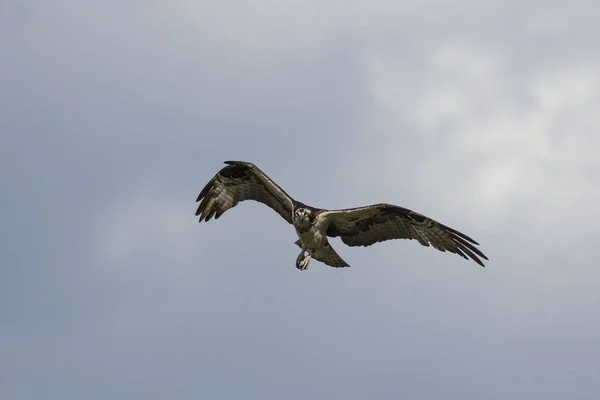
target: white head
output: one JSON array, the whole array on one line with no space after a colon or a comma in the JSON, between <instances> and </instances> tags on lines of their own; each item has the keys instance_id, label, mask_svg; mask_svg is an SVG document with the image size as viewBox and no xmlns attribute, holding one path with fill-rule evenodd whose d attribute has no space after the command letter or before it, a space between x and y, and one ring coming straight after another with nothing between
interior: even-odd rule
<instances>
[{"instance_id":1,"label":"white head","mask_svg":"<svg viewBox=\"0 0 600 400\"><path fill-rule=\"evenodd\" d=\"M310 225L311 217L311 212L309 209L300 207L295 210L294 215L294 225L302 227L305 227Z\"/></svg>"}]
</instances>

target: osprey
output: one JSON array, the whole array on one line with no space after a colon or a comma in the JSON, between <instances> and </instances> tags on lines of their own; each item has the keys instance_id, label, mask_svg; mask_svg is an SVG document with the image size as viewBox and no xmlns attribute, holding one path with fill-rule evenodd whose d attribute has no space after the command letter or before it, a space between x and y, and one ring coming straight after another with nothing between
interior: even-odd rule
<instances>
[{"instance_id":1,"label":"osprey","mask_svg":"<svg viewBox=\"0 0 600 400\"><path fill-rule=\"evenodd\" d=\"M333 267L350 267L347 263L339 256L328 241L328 237L340 237L342 242L349 246L369 246L375 243L395 239L414 239L424 246L454 253L466 259L470 258L483 267L485 266L479 257L489 260L482 252L473 246L479 244L466 235L423 215L406 208L384 203L346 209L330 210L312 207L294 199L262 171L252 163L240 161L225 161L226 165L208 182L198 195L196 202L200 202L195 215L199 217L199 222L208 221L214 216L215 221L226 211L242 201L251 200L263 203L278 213L285 221L294 226L299 239L294 243L302 249L296 260L296 267L300 270L307 270L311 257Z\"/></svg>"}]
</instances>

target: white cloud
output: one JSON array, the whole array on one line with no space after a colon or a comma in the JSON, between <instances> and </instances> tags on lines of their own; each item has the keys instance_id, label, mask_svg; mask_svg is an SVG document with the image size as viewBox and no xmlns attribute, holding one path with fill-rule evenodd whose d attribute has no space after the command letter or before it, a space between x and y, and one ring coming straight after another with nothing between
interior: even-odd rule
<instances>
[{"instance_id":1,"label":"white cloud","mask_svg":"<svg viewBox=\"0 0 600 400\"><path fill-rule=\"evenodd\" d=\"M397 133L402 129L401 121L409 121L416 129L410 134L432 143L431 152L423 154L415 174L425 181L423 189L445 194L444 201L455 202L453 209L476 214L477 219L497 223L511 217L511 213L525 214L534 229L547 230L556 224L585 222L585 214L566 216L565 211L583 207L596 216L600 216L594 199L600 199L600 191L586 170L600 167L595 149L600 148L600 119L596 110L600 105L600 62L576 63L570 67L553 68L552 64L536 75L525 77L515 76L509 68L511 59L499 52L463 43L451 43L442 46L432 54L430 64L424 67L423 77L409 86L403 77L404 71L401 61L382 56L372 61L371 84L377 118L386 118L379 126L387 124L388 128L382 131L382 152L397 148L407 139ZM455 170L461 170L460 181L450 179ZM523 98L534 99L527 104Z\"/></svg>"}]
</instances>

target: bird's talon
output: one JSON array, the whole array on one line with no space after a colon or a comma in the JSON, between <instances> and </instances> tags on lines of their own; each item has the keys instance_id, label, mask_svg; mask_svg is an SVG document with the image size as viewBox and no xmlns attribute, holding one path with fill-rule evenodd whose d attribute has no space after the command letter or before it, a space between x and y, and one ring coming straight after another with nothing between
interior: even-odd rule
<instances>
[{"instance_id":1,"label":"bird's talon","mask_svg":"<svg viewBox=\"0 0 600 400\"><path fill-rule=\"evenodd\" d=\"M296 264L297 268L301 270L306 270L308 267L310 260L310 255L306 255L306 256Z\"/></svg>"}]
</instances>

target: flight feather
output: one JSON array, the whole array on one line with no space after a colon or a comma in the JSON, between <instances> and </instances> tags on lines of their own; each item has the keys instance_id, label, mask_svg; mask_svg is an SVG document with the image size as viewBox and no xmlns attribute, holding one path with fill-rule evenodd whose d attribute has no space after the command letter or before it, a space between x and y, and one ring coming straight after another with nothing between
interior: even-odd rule
<instances>
[{"instance_id":1,"label":"flight feather","mask_svg":"<svg viewBox=\"0 0 600 400\"><path fill-rule=\"evenodd\" d=\"M443 252L447 251L457 254L466 259L470 258L481 266L485 266L480 258L488 259L477 247L473 246L479 244L468 236L428 217L406 208L384 203L361 207L337 210L324 211L321 216L330 222L327 233L330 237L341 237L342 242L349 246L369 246L375 243L395 239L403 239L416 240L422 245L427 247L431 246Z\"/></svg>"},{"instance_id":2,"label":"flight feather","mask_svg":"<svg viewBox=\"0 0 600 400\"><path fill-rule=\"evenodd\" d=\"M228 165L220 170L201 190L196 201L200 203L195 214L199 218L199 222L208 221L213 217L217 219L227 210L234 207L241 201L252 200L265 204L276 212L289 223L292 224L293 199L267 175L252 163L237 161L224 161Z\"/></svg>"}]
</instances>

